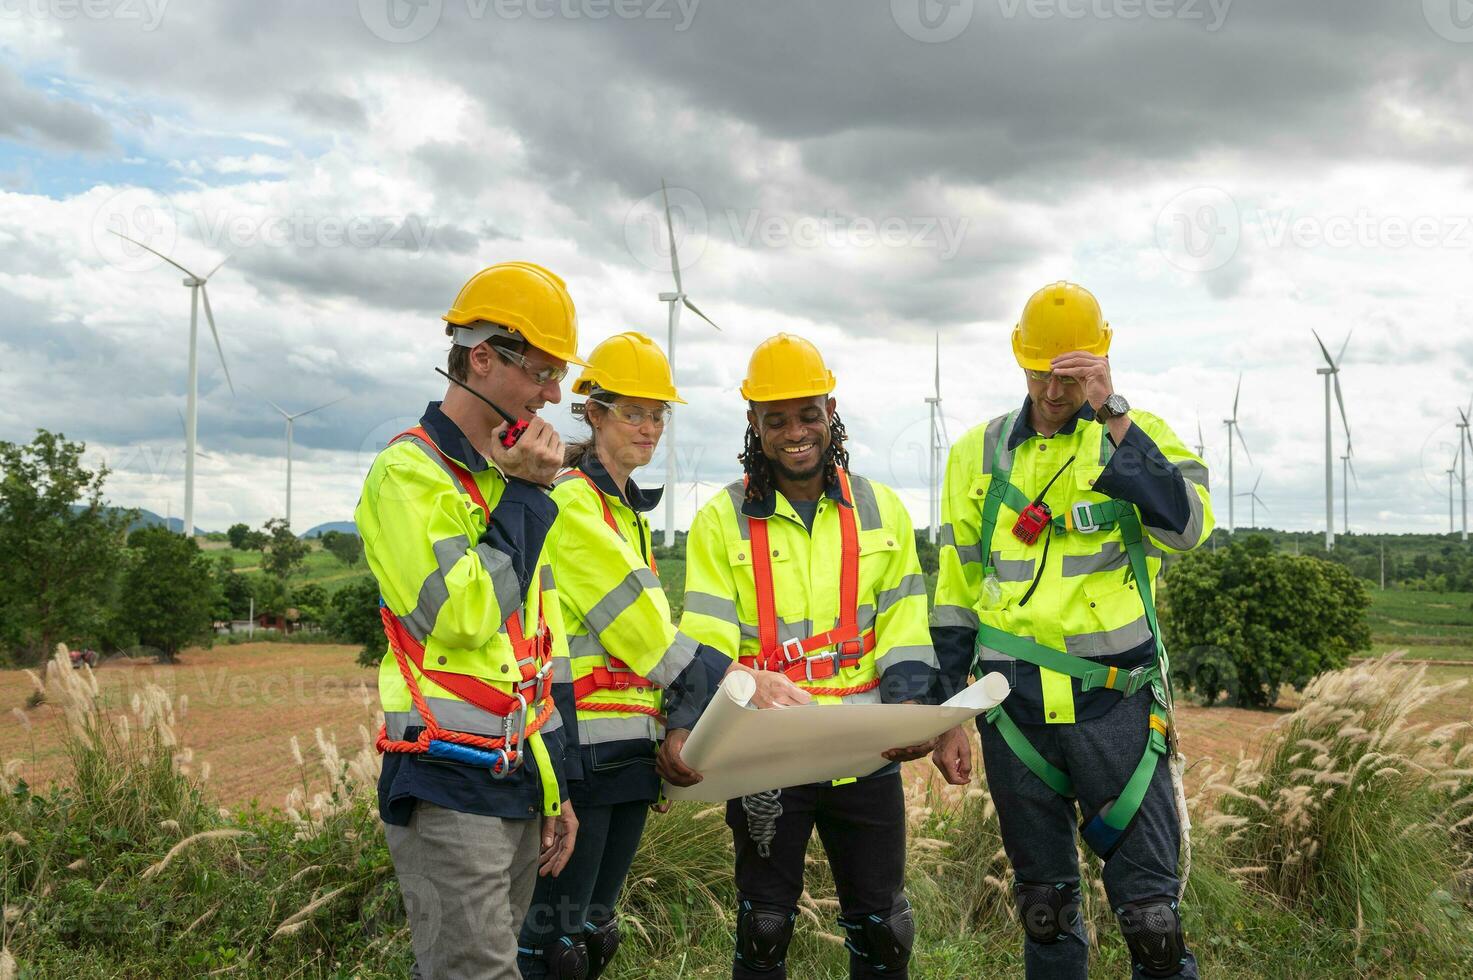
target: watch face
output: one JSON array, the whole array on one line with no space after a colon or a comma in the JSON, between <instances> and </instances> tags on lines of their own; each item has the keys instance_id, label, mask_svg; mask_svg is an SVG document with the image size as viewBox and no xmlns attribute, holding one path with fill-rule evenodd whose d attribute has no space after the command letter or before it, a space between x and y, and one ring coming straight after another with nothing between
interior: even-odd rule
<instances>
[{"instance_id":1,"label":"watch face","mask_svg":"<svg viewBox=\"0 0 1473 980\"><path fill-rule=\"evenodd\" d=\"M1128 404L1124 398L1118 394L1111 394L1102 404L1103 411L1102 413L1107 419L1122 415L1128 412L1129 408Z\"/></svg>"}]
</instances>

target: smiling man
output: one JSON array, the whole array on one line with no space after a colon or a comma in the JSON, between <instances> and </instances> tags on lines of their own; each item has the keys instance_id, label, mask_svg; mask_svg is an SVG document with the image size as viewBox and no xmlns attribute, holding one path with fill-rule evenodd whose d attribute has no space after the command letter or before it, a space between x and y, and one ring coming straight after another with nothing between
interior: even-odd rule
<instances>
[{"instance_id":1,"label":"smiling man","mask_svg":"<svg viewBox=\"0 0 1473 980\"><path fill-rule=\"evenodd\" d=\"M379 669L379 692L386 720L377 744L384 757L378 790L381 819L409 916L418 976L516 978L517 930L525 915L537 873L558 874L573 852L577 825L568 797L563 758L576 752L570 685L561 685L562 712L553 701L553 659L568 656L558 601L543 545L558 510L547 492L562 463L562 441L538 411L561 398L560 384L576 354L578 320L563 280L537 265L513 262L489 267L467 281L444 319L453 343L447 363L452 382L442 401L429 403L418 425L397 437L372 463L355 516L367 560L380 586L389 648ZM530 422L513 446L502 443L509 426L487 401Z\"/></svg>"},{"instance_id":2,"label":"smiling man","mask_svg":"<svg viewBox=\"0 0 1473 980\"><path fill-rule=\"evenodd\" d=\"M948 689L960 688L969 672L1003 671L1015 688L1005 702L978 721L987 778L1014 878L1015 900L1024 932L1027 977L1084 980L1089 960L1088 940L1080 912L1075 816L1086 844L1103 860L1103 884L1131 953L1135 978L1197 977L1195 960L1185 945L1177 906L1179 825L1171 768L1170 686L1152 592L1164 553L1190 551L1209 537L1213 527L1206 467L1160 418L1131 408L1114 389L1108 356L1112 333L1094 296L1078 285L1058 281L1029 298L1012 339L1028 392L1020 408L969 431L950 452L945 479L942 538L933 635ZM933 760L953 785L971 781L972 755L967 733L958 727L941 738Z\"/></svg>"},{"instance_id":3,"label":"smiling man","mask_svg":"<svg viewBox=\"0 0 1473 980\"><path fill-rule=\"evenodd\" d=\"M847 471L846 435L831 394L836 384L816 348L802 337L780 334L761 343L752 356L742 393L748 401L744 480L732 483L696 514L688 541L683 633L761 671L782 671L818 704L905 702L920 699L937 676L926 620L927 602L910 517L891 489ZM806 848L815 826L829 858L848 941L851 978L905 978L914 934L914 920L902 887L906 848L904 796L897 762L920 757L930 749L922 744L885 753L892 763L872 773L822 784L791 787L729 801L726 819L734 834L738 916L733 978L782 978L803 884ZM662 748L662 772L673 783L687 785L696 778L679 760L686 733L672 730Z\"/></svg>"}]
</instances>

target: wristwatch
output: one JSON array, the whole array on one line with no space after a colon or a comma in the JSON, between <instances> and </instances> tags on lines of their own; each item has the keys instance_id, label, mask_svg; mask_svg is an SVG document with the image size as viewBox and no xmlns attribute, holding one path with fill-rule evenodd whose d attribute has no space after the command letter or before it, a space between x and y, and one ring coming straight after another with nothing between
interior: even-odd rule
<instances>
[{"instance_id":1,"label":"wristwatch","mask_svg":"<svg viewBox=\"0 0 1473 980\"><path fill-rule=\"evenodd\" d=\"M1116 392L1107 397L1096 412L1096 420L1103 423L1115 417L1126 415L1131 408L1125 398Z\"/></svg>"}]
</instances>

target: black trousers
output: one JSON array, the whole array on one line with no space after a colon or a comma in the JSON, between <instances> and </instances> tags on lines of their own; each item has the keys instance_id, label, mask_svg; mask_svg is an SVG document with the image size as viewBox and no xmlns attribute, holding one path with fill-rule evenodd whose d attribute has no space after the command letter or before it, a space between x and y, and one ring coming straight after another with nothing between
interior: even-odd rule
<instances>
[{"instance_id":1,"label":"black trousers","mask_svg":"<svg viewBox=\"0 0 1473 980\"><path fill-rule=\"evenodd\" d=\"M740 798L727 803L727 822L733 831L735 851L735 881L739 899L755 905L785 912L795 909L802 892L806 850L812 832L816 827L833 875L842 916L854 920L873 914L888 916L903 898L906 851L905 800L899 772L840 785L821 783L783 789L781 796L783 812L778 819L769 857L763 859L751 838ZM908 971L872 972L863 958L850 953L850 975L853 980L881 977L905 980ZM734 962L733 980L786 980L785 968L758 974Z\"/></svg>"},{"instance_id":2,"label":"black trousers","mask_svg":"<svg viewBox=\"0 0 1473 980\"><path fill-rule=\"evenodd\" d=\"M519 947L539 951L566 936L576 939L582 935L585 924L600 925L614 918L617 900L636 853L648 813L648 801L635 801L603 806L582 806L577 809L579 827L573 855L559 876L538 877L528 912L520 930ZM546 965L540 956L521 953L517 959L524 979L546 977Z\"/></svg>"}]
</instances>

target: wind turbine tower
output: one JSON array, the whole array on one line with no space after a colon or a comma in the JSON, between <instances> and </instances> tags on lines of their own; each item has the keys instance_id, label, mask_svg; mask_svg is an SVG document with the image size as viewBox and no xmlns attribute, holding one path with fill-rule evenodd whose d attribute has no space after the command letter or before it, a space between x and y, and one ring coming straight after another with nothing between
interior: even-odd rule
<instances>
[{"instance_id":1,"label":"wind turbine tower","mask_svg":"<svg viewBox=\"0 0 1473 980\"><path fill-rule=\"evenodd\" d=\"M1347 440L1347 455L1351 450L1351 436L1338 377L1345 352L1350 338L1348 333L1337 357L1332 358L1316 331L1312 331L1326 361L1326 367L1316 368L1316 373L1325 376L1325 451L1326 517L1327 521L1325 539L1327 551L1333 549L1334 543L1333 516L1333 462L1331 396L1332 386L1335 399L1339 406L1341 417Z\"/></svg>"},{"instance_id":2,"label":"wind turbine tower","mask_svg":"<svg viewBox=\"0 0 1473 980\"><path fill-rule=\"evenodd\" d=\"M929 539L932 544L937 543L941 518L940 480L944 471L944 456L948 441L941 406L939 344L939 332L936 338L936 351L934 381L934 396L926 398L930 411L929 466L930 508L928 517Z\"/></svg>"},{"instance_id":3,"label":"wind turbine tower","mask_svg":"<svg viewBox=\"0 0 1473 980\"><path fill-rule=\"evenodd\" d=\"M667 356L671 365L672 379L676 378L676 339L681 307L687 308L719 332L720 328L695 306L684 291L677 253L677 246L666 184L662 178L661 186L667 231L669 236L671 267L676 291L659 293L659 300L668 304L668 331ZM675 504L677 473L676 432L675 421L673 417L666 424L663 438L666 448L665 526L663 532L663 544L667 547L673 546L675 539Z\"/></svg>"},{"instance_id":4,"label":"wind turbine tower","mask_svg":"<svg viewBox=\"0 0 1473 980\"><path fill-rule=\"evenodd\" d=\"M343 396L337 399L297 413L288 413L273 401L265 399L285 420L286 455L286 496L285 517L287 524L291 526L292 514L292 472L294 423L296 419L321 410L341 401L348 396Z\"/></svg>"},{"instance_id":5,"label":"wind turbine tower","mask_svg":"<svg viewBox=\"0 0 1473 980\"><path fill-rule=\"evenodd\" d=\"M1228 507L1229 511L1228 530L1230 534L1235 530L1234 514L1234 474L1233 437L1235 432L1249 462L1251 463L1251 455L1242 436L1238 416L1238 409L1242 377L1240 373L1234 399L1232 417L1223 421L1228 430L1227 438L1228 452Z\"/></svg>"}]
</instances>

